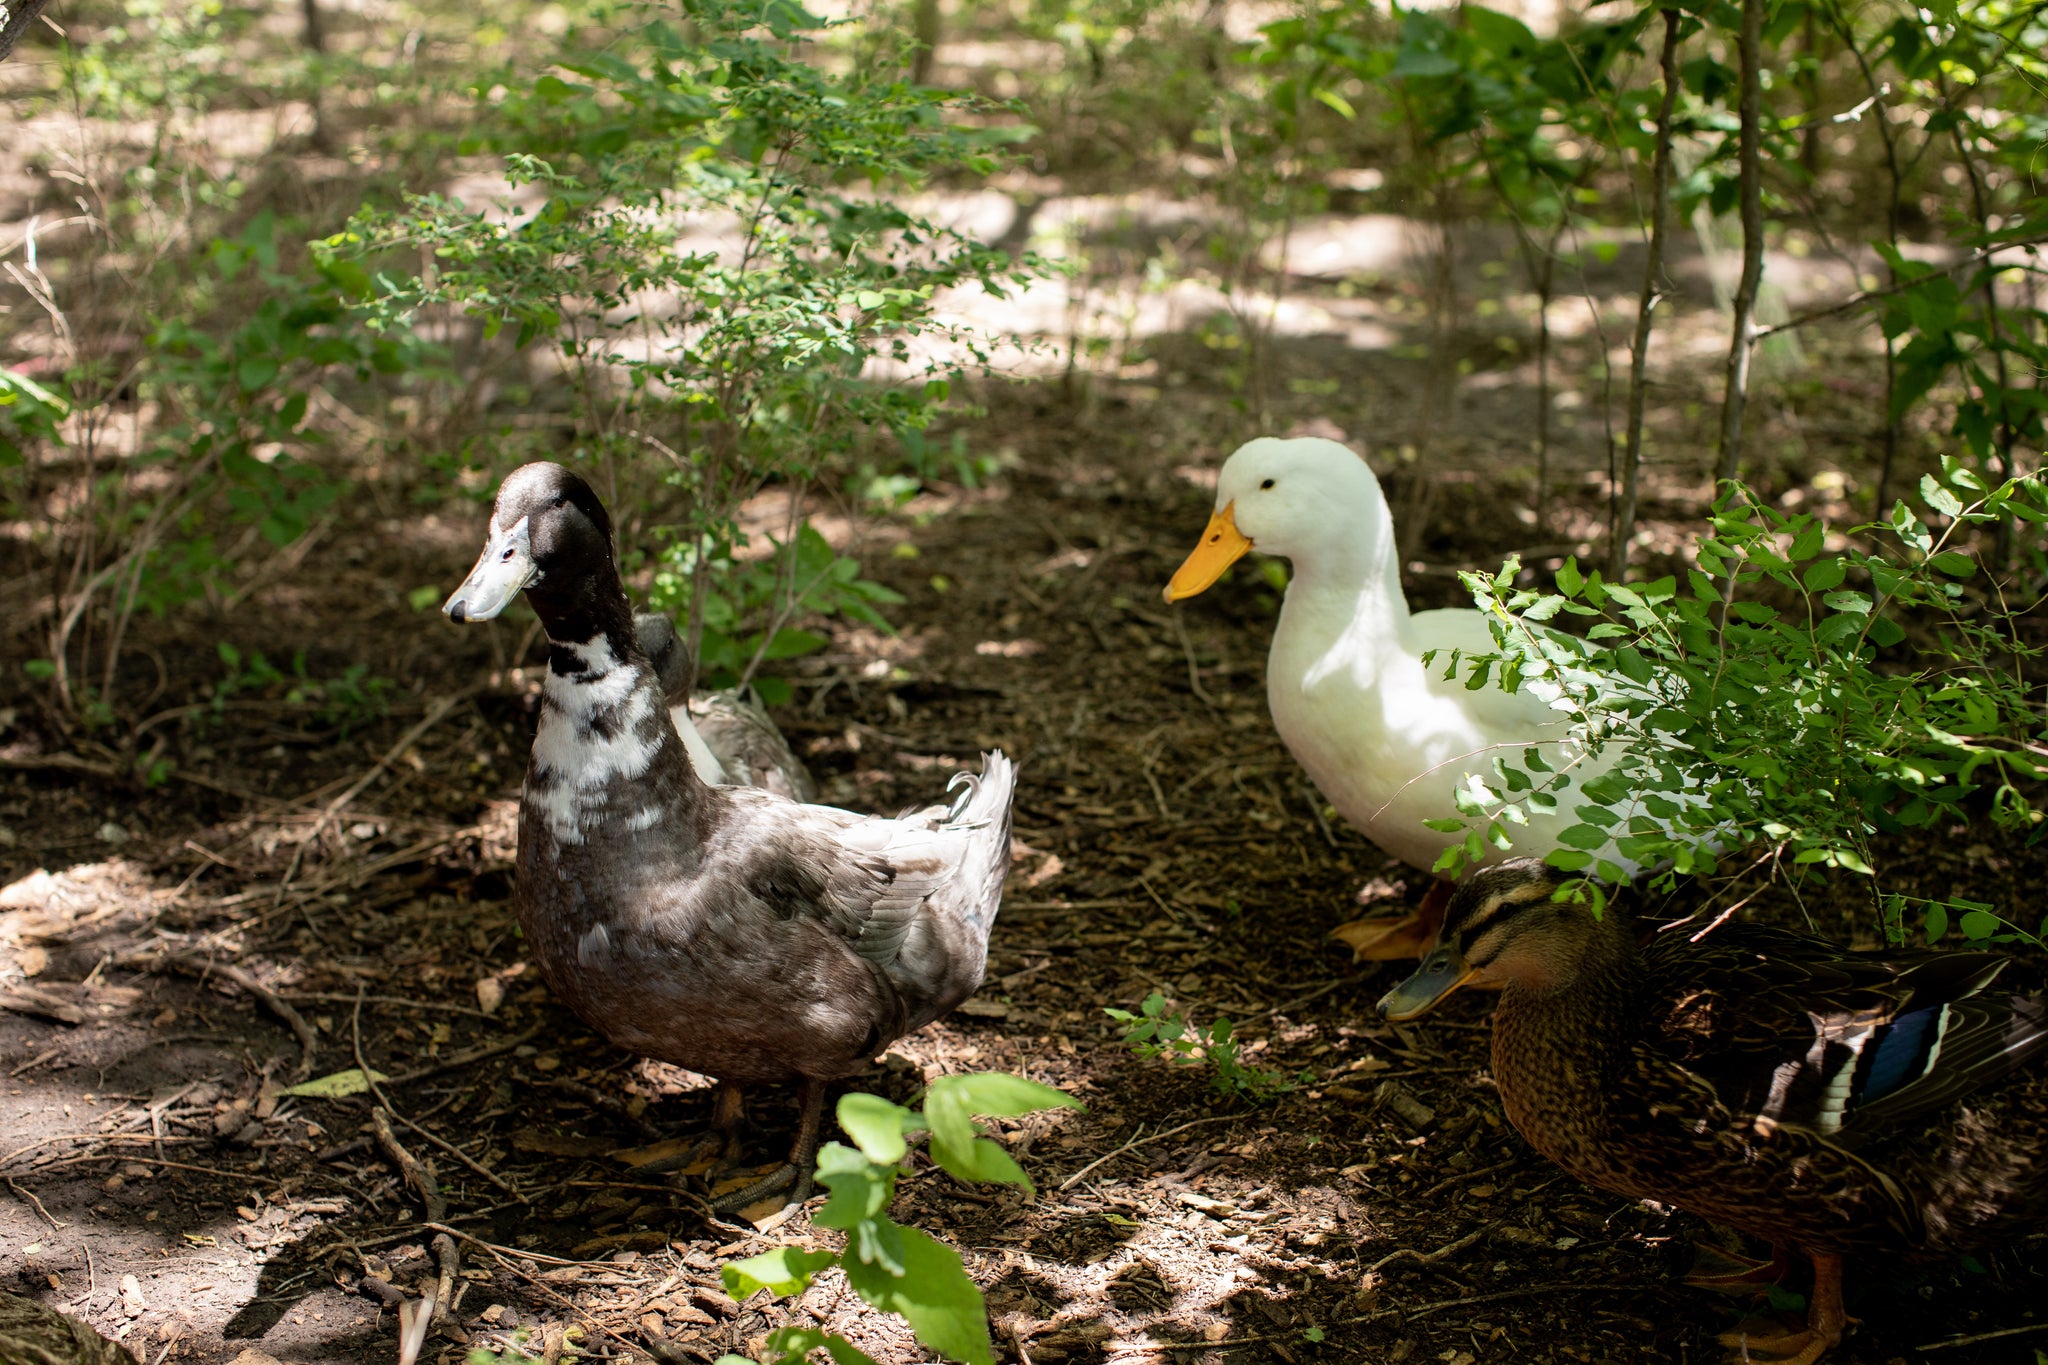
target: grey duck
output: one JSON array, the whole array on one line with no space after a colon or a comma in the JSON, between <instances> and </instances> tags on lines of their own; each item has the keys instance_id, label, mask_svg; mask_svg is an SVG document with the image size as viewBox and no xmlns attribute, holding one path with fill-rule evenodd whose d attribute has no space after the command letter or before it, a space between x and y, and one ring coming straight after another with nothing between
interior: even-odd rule
<instances>
[{"instance_id":1,"label":"grey duck","mask_svg":"<svg viewBox=\"0 0 2048 1365\"><path fill-rule=\"evenodd\" d=\"M456 622L491 619L523 590L549 636L550 666L520 809L515 902L530 950L555 995L614 1044L727 1082L717 1112L727 1121L732 1085L796 1081L802 1086L802 1116L790 1162L762 1184L720 1202L727 1208L794 1183L799 1200L808 1192L826 1082L856 1072L891 1042L948 1012L978 989L1008 863L1014 768L1001 752L985 754L982 774L956 773L952 801L888 820L800 802L760 788L705 782L666 712L664 689L642 649L613 555L611 519L586 481L559 465L536 462L513 472L500 487L483 555L443 609Z\"/></svg>"}]
</instances>

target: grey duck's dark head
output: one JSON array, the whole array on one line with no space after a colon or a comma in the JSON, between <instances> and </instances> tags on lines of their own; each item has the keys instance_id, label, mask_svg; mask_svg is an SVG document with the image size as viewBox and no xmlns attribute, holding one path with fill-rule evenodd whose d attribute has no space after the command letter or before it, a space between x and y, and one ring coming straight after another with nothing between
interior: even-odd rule
<instances>
[{"instance_id":1,"label":"grey duck's dark head","mask_svg":"<svg viewBox=\"0 0 2048 1365\"><path fill-rule=\"evenodd\" d=\"M581 642L603 634L622 644L632 637L630 609L613 556L611 519L589 483L561 465L540 461L520 467L505 479L498 492L485 548L468 577L443 606L444 613L457 622L490 620L524 590L553 642Z\"/></svg>"},{"instance_id":2,"label":"grey duck's dark head","mask_svg":"<svg viewBox=\"0 0 2048 1365\"><path fill-rule=\"evenodd\" d=\"M1611 906L1600 919L1586 900L1557 892L1578 879L1536 858L1516 858L1473 872L1452 895L1438 939L1413 974L1379 1001L1378 1012L1393 1020L1407 1020L1424 1013L1462 986L1499 987L1519 985L1545 990L1571 981L1596 945L1610 939L1612 926L1622 919Z\"/></svg>"}]
</instances>

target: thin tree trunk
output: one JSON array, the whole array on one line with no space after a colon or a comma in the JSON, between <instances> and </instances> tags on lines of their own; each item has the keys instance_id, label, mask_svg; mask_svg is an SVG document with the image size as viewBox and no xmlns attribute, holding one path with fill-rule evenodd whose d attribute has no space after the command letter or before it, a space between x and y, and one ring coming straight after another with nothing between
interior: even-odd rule
<instances>
[{"instance_id":1,"label":"thin tree trunk","mask_svg":"<svg viewBox=\"0 0 2048 1365\"><path fill-rule=\"evenodd\" d=\"M1895 253L1898 248L1903 174L1885 100L1889 88L1879 82L1841 6L1832 4L1827 12L1832 27L1859 67L1872 103L1871 121L1877 129L1885 158L1889 188L1886 210L1887 241ZM1872 515L1882 520L1885 516L1899 443L1900 421L1893 408L1896 385L1896 343L1894 337L1884 333L1884 391L1885 421L1880 469ZM1887 286L1899 285L1898 272L1887 258Z\"/></svg>"},{"instance_id":2,"label":"thin tree trunk","mask_svg":"<svg viewBox=\"0 0 2048 1365\"><path fill-rule=\"evenodd\" d=\"M7 16L4 25L0 25L0 62L9 56L25 33L39 21L50 0L14 0L6 6Z\"/></svg>"},{"instance_id":3,"label":"thin tree trunk","mask_svg":"<svg viewBox=\"0 0 2048 1365\"><path fill-rule=\"evenodd\" d=\"M1548 526L1550 428L1552 398L1550 376L1551 329L1548 319L1548 308L1553 296L1556 245L1563 228L1561 223L1544 252L1538 287L1539 313L1537 347L1538 382L1536 523L1534 528L1539 538L1547 534Z\"/></svg>"},{"instance_id":4,"label":"thin tree trunk","mask_svg":"<svg viewBox=\"0 0 2048 1365\"><path fill-rule=\"evenodd\" d=\"M936 53L942 39L942 19L939 0L914 0L912 18L913 32L917 45L912 58L911 81L919 86L929 84Z\"/></svg>"},{"instance_id":5,"label":"thin tree trunk","mask_svg":"<svg viewBox=\"0 0 2048 1365\"><path fill-rule=\"evenodd\" d=\"M326 52L326 40L324 19L317 0L301 0L303 19L303 44L309 50L315 52Z\"/></svg>"},{"instance_id":6,"label":"thin tree trunk","mask_svg":"<svg viewBox=\"0 0 2048 1365\"><path fill-rule=\"evenodd\" d=\"M1743 237L1743 264L1734 304L1734 317L1726 370L1717 479L1725 481L1738 476L1743 426L1754 347L1753 325L1755 306L1763 268L1763 228L1761 207L1760 124L1760 45L1764 0L1743 0L1739 45L1740 75L1739 198Z\"/></svg>"},{"instance_id":7,"label":"thin tree trunk","mask_svg":"<svg viewBox=\"0 0 2048 1365\"><path fill-rule=\"evenodd\" d=\"M1631 352L1631 368L1622 494L1610 550L1610 578L1618 582L1625 578L1637 508L1645 397L1645 373L1654 309L1659 299L1667 223L1671 169L1671 128L1679 80L1676 55L1684 13L1675 9L1661 10L1665 27L1659 62L1663 86L1656 128L1652 170L1651 229L1643 284Z\"/></svg>"}]
</instances>

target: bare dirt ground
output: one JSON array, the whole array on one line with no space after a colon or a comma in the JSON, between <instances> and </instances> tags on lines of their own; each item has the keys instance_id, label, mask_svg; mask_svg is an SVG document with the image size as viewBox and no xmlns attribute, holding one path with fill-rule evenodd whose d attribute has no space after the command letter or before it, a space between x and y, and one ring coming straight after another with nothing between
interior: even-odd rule
<instances>
[{"instance_id":1,"label":"bare dirt ground","mask_svg":"<svg viewBox=\"0 0 2048 1365\"><path fill-rule=\"evenodd\" d=\"M1161 337L1123 378L994 388L969 440L1006 461L990 488L937 491L873 531L866 569L906 594L896 638L840 628L779 718L837 803L887 811L934 795L952 769L997 744L1022 760L1017 858L980 997L901 1044L862 1086L903 1098L936 1074L1001 1068L1065 1088L1088 1110L1008 1126L1039 1197L961 1186L916 1157L895 1213L958 1246L987 1294L1000 1353L1025 1365L1149 1361L1705 1362L1737 1310L1679 1285L1703 1224L1579 1186L1536 1157L1505 1124L1486 1068L1486 1000L1468 997L1410 1027L1380 1024L1370 1006L1397 974L1356 968L1325 938L1365 883L1415 898L1421 881L1330 822L1268 725L1262 683L1274 593L1248 570L1175 612L1157 594L1209 510L1200 477L1249 432L1214 337ZM710 1110L701 1081L620 1055L554 1004L523 963L509 904L510 823L538 690L523 619L461 631L405 603L415 587L454 584L474 554L483 514L460 501L421 511L399 478L370 482L291 576L259 587L223 618L154 627L178 766L166 787L137 792L50 747L30 697L7 699L0 792L0 962L0 1282L116 1332L147 1363L393 1360L393 1295L439 1275L433 1236L373 1134L366 1099L286 1098L284 1087L366 1062L387 1075L402 1144L435 1166L460 1262L453 1329L428 1343L441 1361L526 1336L537 1356L712 1361L791 1319L831 1325L888 1365L922 1358L913 1341L827 1276L791 1309L724 1297L718 1264L786 1241L829 1242L800 1212L765 1233L705 1217L702 1185L637 1177L617 1154L701 1130ZM1266 430L1339 435L1372 447L1409 543L1417 605L1459 602L1454 570L1526 548L1539 565L1590 537L1603 515L1597 427L1564 430L1557 530L1539 544L1526 522L1528 395L1518 370L1435 413L1423 362L1310 337L1276 352ZM2040 1236L1975 1263L1856 1266L1842 1362L2032 1362L2048 1289ZM1218 1097L1204 1073L1132 1057L1103 1012L1158 990L1200 1020L1237 1020L1250 1062L1305 1079L1263 1106ZM219 638L328 678L356 661L396 683L387 715L345 729L264 693L208 704ZM1988 833L1940 831L1896 857L1898 883L2037 910L2044 855ZM1828 469L1872 424L1867 358L1780 403L1766 446ZM1703 492L1694 452L1650 471L1649 550L1672 550ZM1752 910L1869 937L1868 903L1854 887L1761 894ZM765 1164L782 1152L793 1117L787 1095L754 1095L750 1155ZM1677 380L1655 414L1668 450L1691 451L1699 418ZM1845 483L1768 477L1772 493L1826 508ZM1480 374L1500 355L1473 340Z\"/></svg>"}]
</instances>

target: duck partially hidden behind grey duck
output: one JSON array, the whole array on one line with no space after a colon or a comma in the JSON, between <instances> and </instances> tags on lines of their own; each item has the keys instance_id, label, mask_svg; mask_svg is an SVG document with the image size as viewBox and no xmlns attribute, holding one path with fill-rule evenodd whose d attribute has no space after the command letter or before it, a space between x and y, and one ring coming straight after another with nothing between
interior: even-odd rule
<instances>
[{"instance_id":1,"label":"duck partially hidden behind grey duck","mask_svg":"<svg viewBox=\"0 0 2048 1365\"><path fill-rule=\"evenodd\" d=\"M700 696L691 691L690 656L668 616L647 612L634 617L636 643L653 668L671 716L700 775L713 784L755 786L806 804L816 802L819 793L814 780L750 688L720 689Z\"/></svg>"},{"instance_id":2,"label":"duck partially hidden behind grey duck","mask_svg":"<svg viewBox=\"0 0 2048 1365\"><path fill-rule=\"evenodd\" d=\"M484 553L443 609L457 623L493 618L523 589L550 639L550 665L520 812L515 902L530 950L556 996L617 1046L719 1079L719 1118L736 1117L735 1086L798 1081L803 1113L789 1164L757 1185L719 1201L730 1209L794 1184L797 1200L808 1195L826 1082L856 1072L891 1042L950 1011L978 989L1008 862L1014 767L1000 751L985 755L982 774L956 773L952 801L890 820L796 801L767 790L706 782L667 713L663 688L642 647L613 556L611 520L589 485L562 466L536 462L513 472L500 488Z\"/></svg>"}]
</instances>

